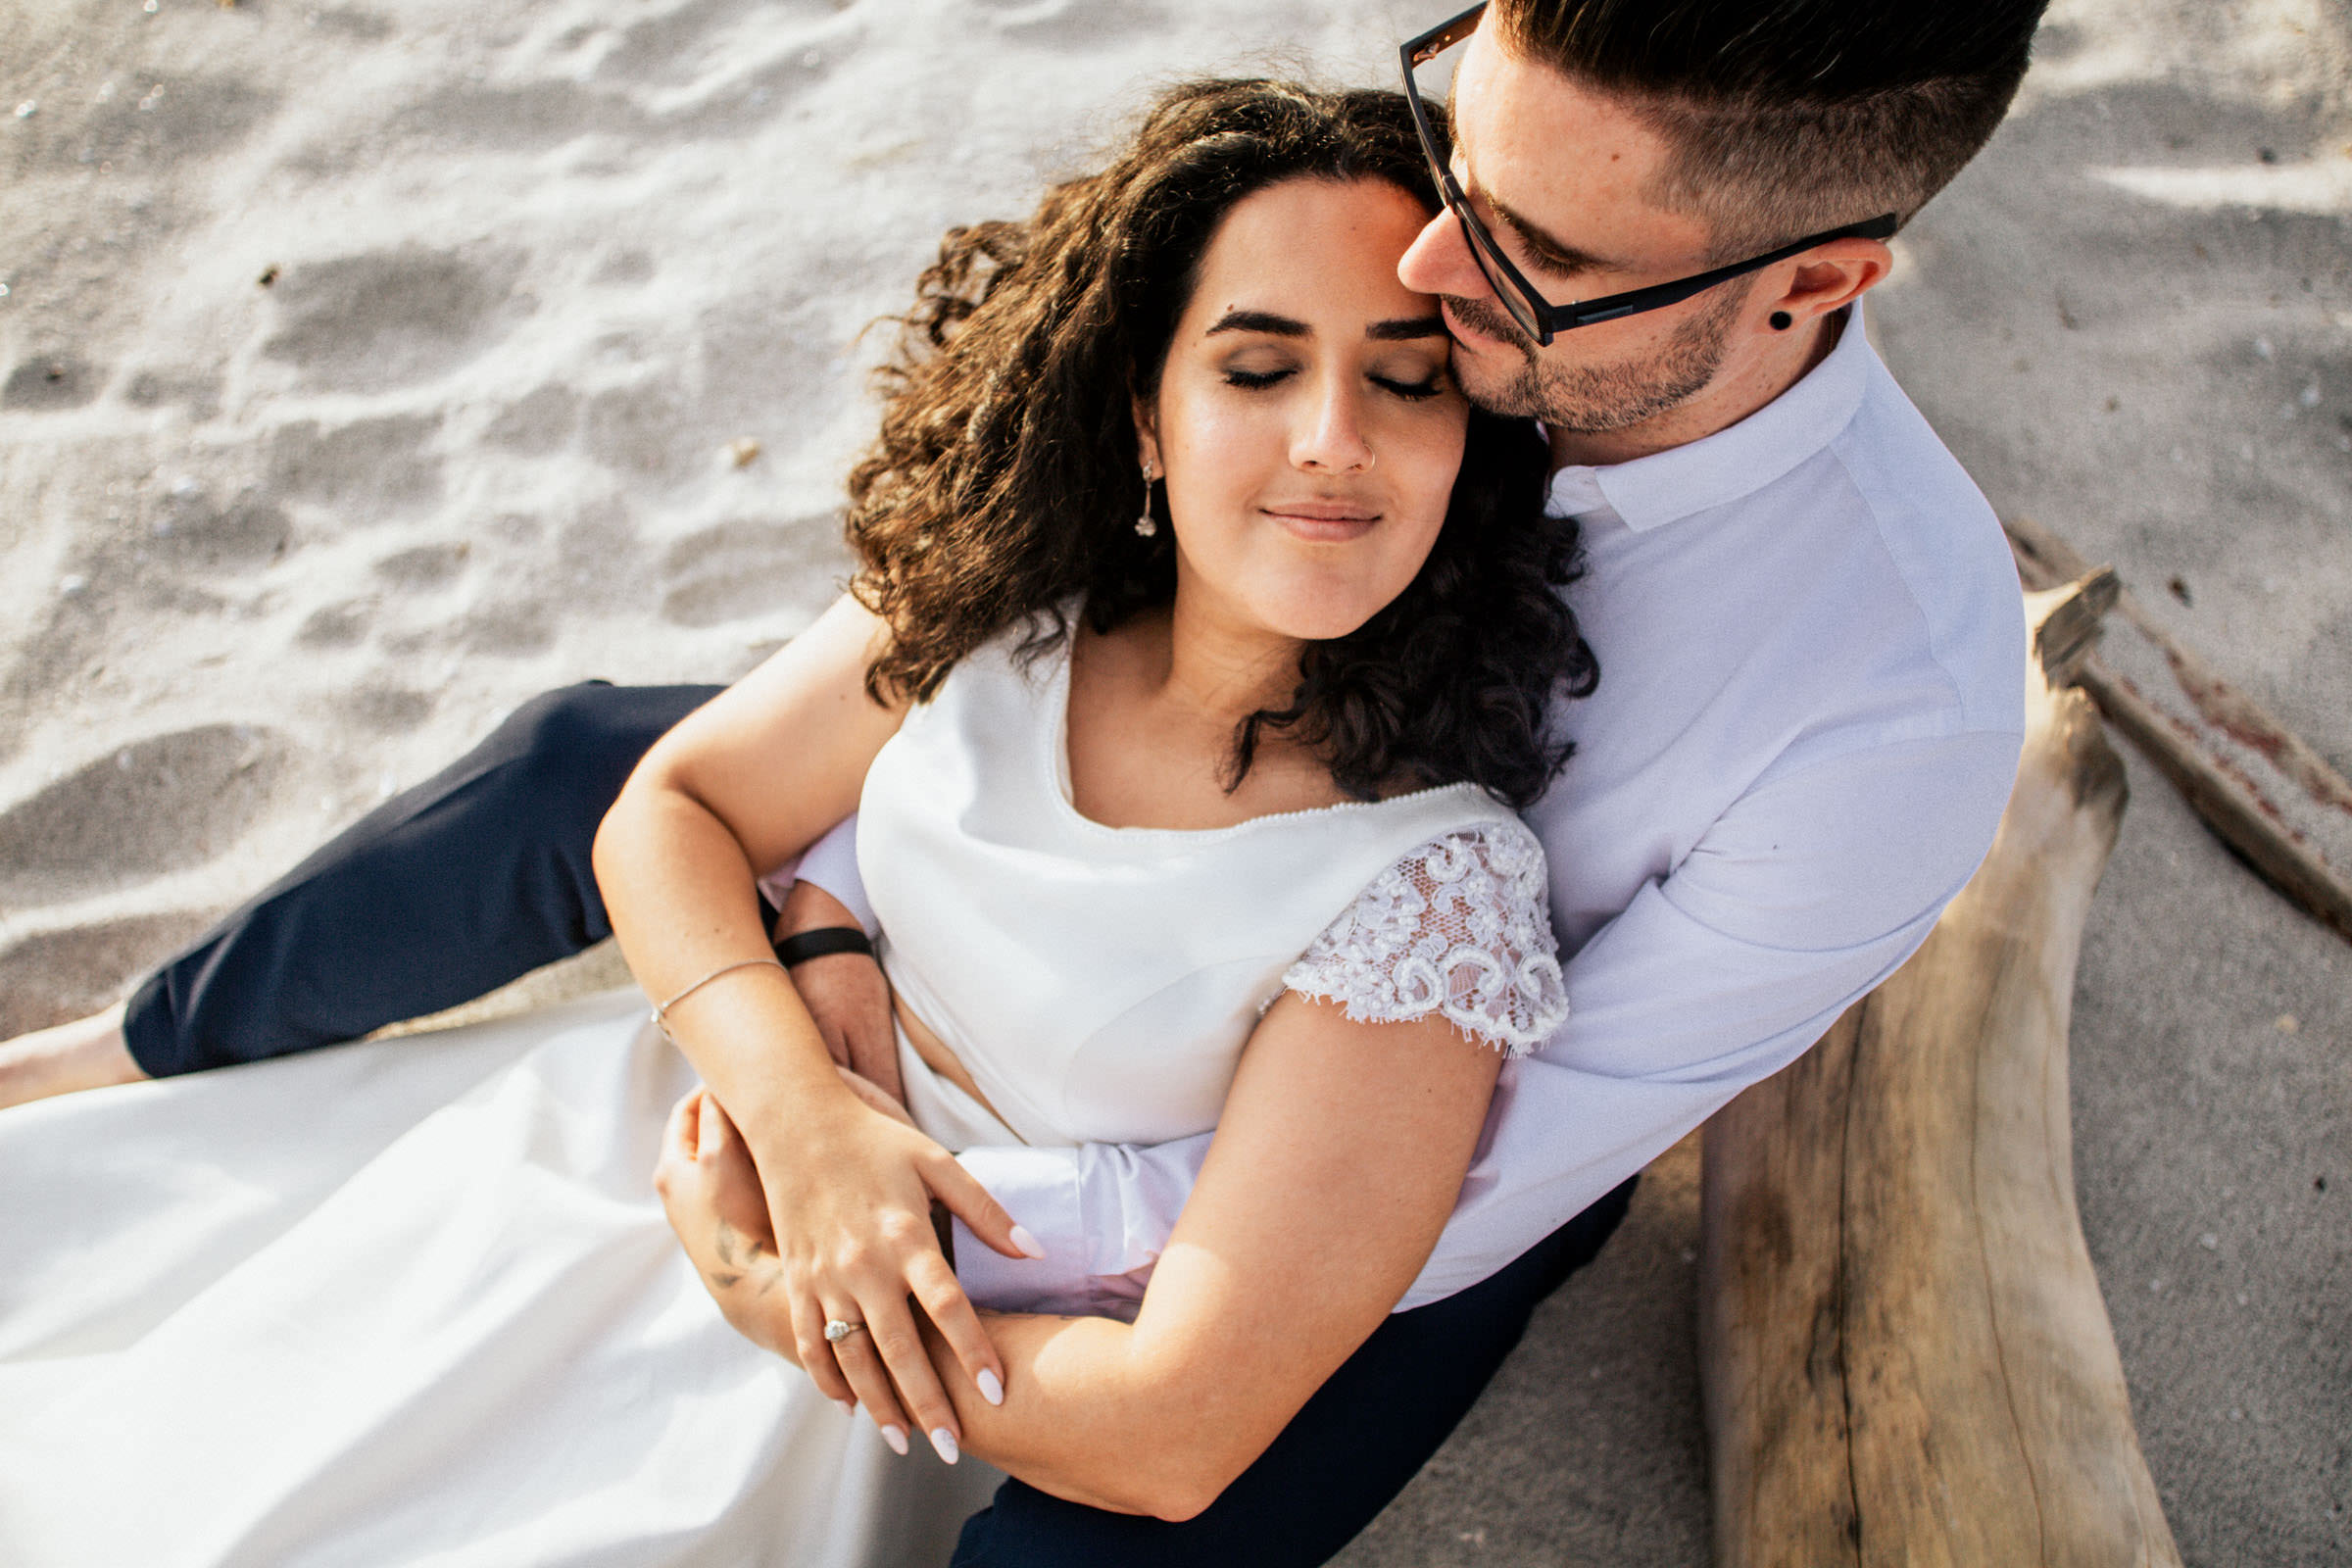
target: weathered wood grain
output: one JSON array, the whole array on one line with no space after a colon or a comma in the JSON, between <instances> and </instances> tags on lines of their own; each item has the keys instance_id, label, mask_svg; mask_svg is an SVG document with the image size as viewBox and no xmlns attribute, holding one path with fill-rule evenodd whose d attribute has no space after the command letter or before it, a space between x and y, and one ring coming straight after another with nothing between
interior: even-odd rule
<instances>
[{"instance_id":1,"label":"weathered wood grain","mask_svg":"<svg viewBox=\"0 0 2352 1568\"><path fill-rule=\"evenodd\" d=\"M2028 599L2040 658L2029 678L2029 731L2017 786L1989 858L1918 954L1787 1071L1749 1090L1709 1123L1704 1142L1701 1337L1719 1568L1825 1568L1829 1565L2174 1565L2180 1561L2137 1443L2113 1335L2081 1231L2072 1178L2066 1037L2082 929L2126 807L2125 778L2090 700L2062 682L2086 654L2114 582L2103 573Z\"/></svg>"}]
</instances>

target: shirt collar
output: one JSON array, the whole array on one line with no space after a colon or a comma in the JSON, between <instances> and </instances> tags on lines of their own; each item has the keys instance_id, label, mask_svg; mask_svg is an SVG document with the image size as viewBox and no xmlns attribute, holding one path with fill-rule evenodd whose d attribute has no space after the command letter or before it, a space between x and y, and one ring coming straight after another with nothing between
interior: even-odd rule
<instances>
[{"instance_id":1,"label":"shirt collar","mask_svg":"<svg viewBox=\"0 0 2352 1568\"><path fill-rule=\"evenodd\" d=\"M1566 466L1554 473L1550 493L1554 512L1576 516L1607 509L1634 531L1646 531L1755 493L1816 455L1849 424L1860 406L1876 355L1868 344L1857 301L1831 354L1773 402L1729 427L1679 447L1613 466Z\"/></svg>"}]
</instances>

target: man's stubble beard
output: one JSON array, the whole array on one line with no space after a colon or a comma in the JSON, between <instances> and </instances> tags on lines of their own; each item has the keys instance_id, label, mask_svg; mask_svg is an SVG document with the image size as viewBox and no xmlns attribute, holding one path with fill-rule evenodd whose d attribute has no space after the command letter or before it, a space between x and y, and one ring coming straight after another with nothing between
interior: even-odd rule
<instances>
[{"instance_id":1,"label":"man's stubble beard","mask_svg":"<svg viewBox=\"0 0 2352 1568\"><path fill-rule=\"evenodd\" d=\"M1470 402L1503 416L1540 418L1550 429L1580 434L1597 434L1626 429L1674 409L1706 388L1728 355L1731 330L1748 292L1745 286L1719 289L1719 298L1706 310L1679 324L1652 358L1595 366L1563 366L1544 362L1542 350L1492 301L1441 296L1449 312L1472 331L1518 349L1522 365L1491 385L1477 381L1479 362L1456 352L1454 374Z\"/></svg>"}]
</instances>

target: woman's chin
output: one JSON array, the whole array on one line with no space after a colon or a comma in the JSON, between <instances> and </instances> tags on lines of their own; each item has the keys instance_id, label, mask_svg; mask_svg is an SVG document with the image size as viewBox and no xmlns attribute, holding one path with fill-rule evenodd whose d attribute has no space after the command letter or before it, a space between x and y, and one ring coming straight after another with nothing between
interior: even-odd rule
<instances>
[{"instance_id":1,"label":"woman's chin","mask_svg":"<svg viewBox=\"0 0 2352 1568\"><path fill-rule=\"evenodd\" d=\"M1389 602L1386 598L1375 600L1360 594L1300 595L1297 601L1270 608L1266 622L1282 636L1305 642L1332 641L1351 634L1358 630Z\"/></svg>"}]
</instances>

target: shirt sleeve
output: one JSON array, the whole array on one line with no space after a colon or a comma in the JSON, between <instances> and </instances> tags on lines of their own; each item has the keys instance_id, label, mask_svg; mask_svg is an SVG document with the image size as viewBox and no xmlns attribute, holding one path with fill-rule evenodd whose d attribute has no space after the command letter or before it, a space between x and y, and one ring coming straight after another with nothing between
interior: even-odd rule
<instances>
[{"instance_id":1,"label":"shirt sleeve","mask_svg":"<svg viewBox=\"0 0 2352 1568\"><path fill-rule=\"evenodd\" d=\"M772 906L780 906L794 880L805 880L823 890L846 906L871 939L879 933L879 922L872 910L858 868L856 846L858 816L855 812L833 828L794 861L788 862L760 878L758 885Z\"/></svg>"},{"instance_id":2,"label":"shirt sleeve","mask_svg":"<svg viewBox=\"0 0 2352 1568\"><path fill-rule=\"evenodd\" d=\"M2020 738L2012 731L1972 731L1850 753L1758 781L1665 877L1648 884L1565 965L1569 1018L1542 1051L1503 1064L1485 1131L1452 1218L1398 1310L1434 1302L1487 1278L1647 1163L1745 1088L1787 1065L1914 952L1987 852L2015 776ZM1050 1309L1106 1314L1106 1306L1137 1298L1202 1163L1210 1134L1152 1149L965 1151L962 1161L1049 1249L1046 1261L980 1265L994 1274L1022 1277ZM958 1268L984 1247L958 1236Z\"/></svg>"},{"instance_id":3,"label":"shirt sleeve","mask_svg":"<svg viewBox=\"0 0 2352 1568\"><path fill-rule=\"evenodd\" d=\"M1417 847L1375 878L1283 976L1284 987L1306 998L1337 1003L1352 1022L1406 1022L1438 1012L1463 1034L1518 1056L1546 1042L1569 1012L1548 908L1546 867L1541 844L1523 822L1508 817L1498 823L1450 833Z\"/></svg>"}]
</instances>

